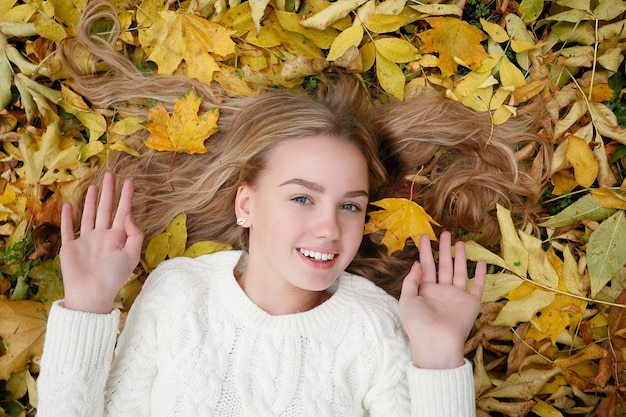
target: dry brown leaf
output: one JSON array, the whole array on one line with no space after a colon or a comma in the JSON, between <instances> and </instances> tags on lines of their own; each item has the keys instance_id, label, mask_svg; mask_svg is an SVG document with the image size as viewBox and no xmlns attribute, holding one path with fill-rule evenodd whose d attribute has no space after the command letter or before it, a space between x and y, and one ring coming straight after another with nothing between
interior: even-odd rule
<instances>
[{"instance_id":1,"label":"dry brown leaf","mask_svg":"<svg viewBox=\"0 0 626 417\"><path fill-rule=\"evenodd\" d=\"M43 304L31 300L21 301L10 301L4 297L0 297L0 338L8 349L6 353L0 357L0 380L6 380L14 373L26 369L31 361L42 354L44 337L47 322L46 317L42 314Z\"/></svg>"}]
</instances>

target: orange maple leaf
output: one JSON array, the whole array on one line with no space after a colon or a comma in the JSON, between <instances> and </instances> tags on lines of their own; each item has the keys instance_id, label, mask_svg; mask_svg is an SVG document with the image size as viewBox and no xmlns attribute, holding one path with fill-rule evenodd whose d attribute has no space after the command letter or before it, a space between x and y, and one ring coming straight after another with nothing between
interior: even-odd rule
<instances>
[{"instance_id":1,"label":"orange maple leaf","mask_svg":"<svg viewBox=\"0 0 626 417\"><path fill-rule=\"evenodd\" d=\"M439 225L420 205L408 199L402 198L387 198L369 203L383 209L368 213L371 219L366 223L364 233L368 234L387 229L381 243L386 246L389 254L399 250L403 250L405 245L406 240L410 237L417 245L422 234L427 234L431 240L437 240L431 225L432 224Z\"/></svg>"},{"instance_id":2,"label":"orange maple leaf","mask_svg":"<svg viewBox=\"0 0 626 417\"><path fill-rule=\"evenodd\" d=\"M424 43L422 50L423 53L430 53L437 52L439 55L439 67L444 76L450 76L456 73L458 65L454 58L456 58L461 61L470 68L480 63L488 56L481 42L487 38L485 34L477 28L464 21L456 18L444 17L435 17L426 19L426 20L433 28L423 32L418 35Z\"/></svg>"},{"instance_id":3,"label":"orange maple leaf","mask_svg":"<svg viewBox=\"0 0 626 417\"><path fill-rule=\"evenodd\" d=\"M145 125L151 135L145 142L146 146L158 151L167 151L192 154L208 152L203 142L218 129L217 121L219 117L219 108L214 108L206 112L202 116L198 115L201 100L193 90L179 98L175 99L174 109L171 118L164 106L160 103L149 110L150 121Z\"/></svg>"}]
</instances>

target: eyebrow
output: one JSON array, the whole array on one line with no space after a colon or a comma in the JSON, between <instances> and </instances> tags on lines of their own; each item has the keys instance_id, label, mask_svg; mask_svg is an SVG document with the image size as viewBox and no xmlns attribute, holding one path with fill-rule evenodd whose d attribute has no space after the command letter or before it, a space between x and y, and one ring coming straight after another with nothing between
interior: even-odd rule
<instances>
[{"instance_id":1,"label":"eyebrow","mask_svg":"<svg viewBox=\"0 0 626 417\"><path fill-rule=\"evenodd\" d=\"M280 184L280 186L283 186L291 184L298 185L302 186L316 192L323 193L325 188L321 185L304 179L298 178L294 178ZM364 196L369 198L368 192L364 190L357 190L353 191L350 191L345 194L344 197L349 197L351 198Z\"/></svg>"}]
</instances>

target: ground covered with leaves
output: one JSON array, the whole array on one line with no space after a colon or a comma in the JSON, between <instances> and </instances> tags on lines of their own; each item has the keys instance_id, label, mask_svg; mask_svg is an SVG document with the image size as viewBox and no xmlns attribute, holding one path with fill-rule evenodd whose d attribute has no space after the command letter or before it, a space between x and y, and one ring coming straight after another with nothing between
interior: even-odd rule
<instances>
[{"instance_id":1,"label":"ground covered with leaves","mask_svg":"<svg viewBox=\"0 0 626 417\"><path fill-rule=\"evenodd\" d=\"M622 416L626 414L625 368L626 354L626 205L625 182L626 145L625 2L618 0L497 0L420 1L410 0L199 0L168 2L161 0L113 0L124 30L115 46L146 72L181 74L219 84L231 94L252 94L258 85L313 89L318 75L337 68L362 75L372 88L399 98L427 85L479 112L489 112L494 123L502 123L536 95L542 97L553 126L554 152L550 181L543 194L544 222L537 227L515 227L508 209L497 207L502 236L495 252L468 242L469 258L489 260L490 271L481 314L466 347L467 357L474 361L478 416ZM37 404L36 379L49 307L63 292L57 255L60 205L65 201L78 203L93 174L109 152L129 152L123 137L145 128L151 132L149 147L168 152L195 152L212 131L214 114L198 115L193 94L180 98L178 114L196 135L193 141L181 142L180 129L164 108L154 107L149 120L116 117L93 108L73 90L55 53L60 42L72 36L86 0L0 0L0 417L33 415ZM166 257L191 256L217 249L208 241L186 248L185 219L183 214L151 242L136 276L142 276ZM427 215L409 201L378 204L403 220L369 224L368 229L386 228L410 238L416 231L393 229L413 216L428 227ZM120 305L127 309L142 283L134 278L119 296Z\"/></svg>"}]
</instances>

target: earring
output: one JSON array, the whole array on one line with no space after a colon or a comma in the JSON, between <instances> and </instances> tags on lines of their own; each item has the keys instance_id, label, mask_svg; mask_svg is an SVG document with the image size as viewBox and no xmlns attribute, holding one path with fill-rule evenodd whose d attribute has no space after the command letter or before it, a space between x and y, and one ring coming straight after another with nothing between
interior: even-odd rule
<instances>
[{"instance_id":1,"label":"earring","mask_svg":"<svg viewBox=\"0 0 626 417\"><path fill-rule=\"evenodd\" d=\"M247 221L247 219L245 218L238 218L236 222L237 225L239 226L243 226Z\"/></svg>"}]
</instances>

